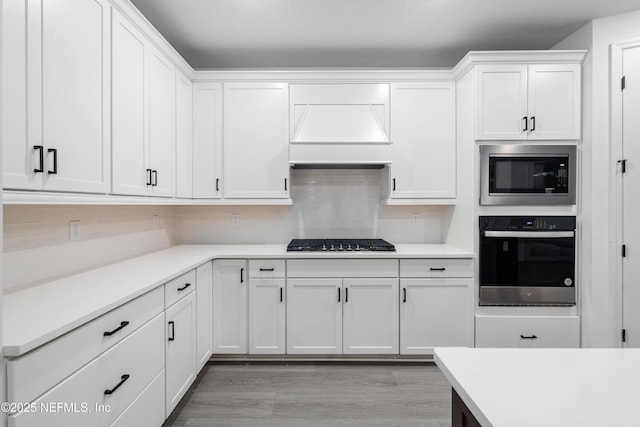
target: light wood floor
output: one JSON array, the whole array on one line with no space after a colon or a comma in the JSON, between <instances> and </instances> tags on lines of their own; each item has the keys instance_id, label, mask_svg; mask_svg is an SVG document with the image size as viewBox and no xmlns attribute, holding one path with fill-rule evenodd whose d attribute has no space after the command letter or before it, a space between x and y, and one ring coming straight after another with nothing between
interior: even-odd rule
<instances>
[{"instance_id":1,"label":"light wood floor","mask_svg":"<svg viewBox=\"0 0 640 427\"><path fill-rule=\"evenodd\" d=\"M263 363L237 364L219 363L206 366L198 378L164 426L189 427L263 427L352 426L403 426L442 427L451 425L451 390L449 384L435 365L430 363L416 364L273 364Z\"/></svg>"}]
</instances>

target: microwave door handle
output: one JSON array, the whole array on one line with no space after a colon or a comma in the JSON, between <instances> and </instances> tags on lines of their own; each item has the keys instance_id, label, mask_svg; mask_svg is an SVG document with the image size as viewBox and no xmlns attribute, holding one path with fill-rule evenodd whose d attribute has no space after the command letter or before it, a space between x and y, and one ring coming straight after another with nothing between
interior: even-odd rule
<instances>
[{"instance_id":1,"label":"microwave door handle","mask_svg":"<svg viewBox=\"0 0 640 427\"><path fill-rule=\"evenodd\" d=\"M484 237L495 237L502 238L506 237L521 238L573 238L575 235L574 231L484 231Z\"/></svg>"}]
</instances>

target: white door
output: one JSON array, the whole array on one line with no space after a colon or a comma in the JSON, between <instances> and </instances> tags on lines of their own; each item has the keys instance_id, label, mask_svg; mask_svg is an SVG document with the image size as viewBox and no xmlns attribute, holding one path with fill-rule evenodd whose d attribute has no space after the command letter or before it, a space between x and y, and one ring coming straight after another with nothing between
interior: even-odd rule
<instances>
[{"instance_id":1,"label":"white door","mask_svg":"<svg viewBox=\"0 0 640 427\"><path fill-rule=\"evenodd\" d=\"M474 136L479 140L527 140L528 125L527 106L527 65L509 65L481 65L476 67L477 88L475 112L476 131Z\"/></svg>"},{"instance_id":2,"label":"white door","mask_svg":"<svg viewBox=\"0 0 640 427\"><path fill-rule=\"evenodd\" d=\"M399 341L398 322L398 278L344 278L343 283L344 298L343 307L343 354L398 354Z\"/></svg>"},{"instance_id":3,"label":"white door","mask_svg":"<svg viewBox=\"0 0 640 427\"><path fill-rule=\"evenodd\" d=\"M212 353L212 308L213 304L212 289L212 263L210 262L196 268L196 296L197 304L196 308L197 320L196 326L197 330L197 365L198 371L203 368L209 359Z\"/></svg>"},{"instance_id":4,"label":"white door","mask_svg":"<svg viewBox=\"0 0 640 427\"><path fill-rule=\"evenodd\" d=\"M391 136L393 151L393 162L391 166L391 198L418 199L423 198L453 198L456 194L456 152L455 129L455 84L450 82L436 82L432 83L394 83L391 87Z\"/></svg>"},{"instance_id":5,"label":"white door","mask_svg":"<svg viewBox=\"0 0 640 427\"><path fill-rule=\"evenodd\" d=\"M150 194L156 196L171 197L175 195L175 166L175 125L175 71L173 66L161 52L155 49L151 49L149 59L149 152L148 167L152 170Z\"/></svg>"},{"instance_id":6,"label":"white door","mask_svg":"<svg viewBox=\"0 0 640 427\"><path fill-rule=\"evenodd\" d=\"M288 198L289 159L288 106L288 85L284 83L224 83L224 137L223 141L224 157L224 198Z\"/></svg>"},{"instance_id":7,"label":"white door","mask_svg":"<svg viewBox=\"0 0 640 427\"><path fill-rule=\"evenodd\" d=\"M640 280L640 225L636 219L640 208L638 195L640 194L640 132L640 76L640 46L623 50L623 73L626 83L625 88L622 92L622 119L623 127L622 131L623 159L627 159L626 164L626 171L622 176L623 187L622 236L624 245L628 248L622 262L623 274L623 327L626 331L626 341L623 345L627 347L640 347Z\"/></svg>"},{"instance_id":8,"label":"white door","mask_svg":"<svg viewBox=\"0 0 640 427\"><path fill-rule=\"evenodd\" d=\"M134 195L147 195L148 177L146 170L146 154L148 140L145 127L146 91L146 60L147 42L145 36L134 27L130 22L114 9L112 25L112 190L113 194Z\"/></svg>"},{"instance_id":9,"label":"white door","mask_svg":"<svg viewBox=\"0 0 640 427\"><path fill-rule=\"evenodd\" d=\"M528 104L529 130L528 139L533 140L574 140L580 138L581 124L581 83L580 76L581 64L547 64L543 65L528 65Z\"/></svg>"},{"instance_id":10,"label":"white door","mask_svg":"<svg viewBox=\"0 0 640 427\"><path fill-rule=\"evenodd\" d=\"M249 303L249 354L285 354L285 318L286 284L284 278L265 279L257 278L250 278Z\"/></svg>"},{"instance_id":11,"label":"white door","mask_svg":"<svg viewBox=\"0 0 640 427\"><path fill-rule=\"evenodd\" d=\"M247 354L247 264L245 260L215 260L213 264L213 353L236 354Z\"/></svg>"},{"instance_id":12,"label":"white door","mask_svg":"<svg viewBox=\"0 0 640 427\"><path fill-rule=\"evenodd\" d=\"M44 189L58 191L94 192L107 193L110 187L110 71L110 56L108 30L110 21L110 6L107 0L57 0L43 1L42 14L42 127L45 156Z\"/></svg>"},{"instance_id":13,"label":"white door","mask_svg":"<svg viewBox=\"0 0 640 427\"><path fill-rule=\"evenodd\" d=\"M194 83L193 88L193 198L221 198L223 183L221 179L222 165L222 83Z\"/></svg>"},{"instance_id":14,"label":"white door","mask_svg":"<svg viewBox=\"0 0 640 427\"><path fill-rule=\"evenodd\" d=\"M197 372L196 367L196 293L192 293L180 300L165 311L166 329L166 415L168 417L194 380Z\"/></svg>"},{"instance_id":15,"label":"white door","mask_svg":"<svg viewBox=\"0 0 640 427\"><path fill-rule=\"evenodd\" d=\"M176 71L176 197L183 198L192 198L192 131L193 127L192 118L192 85L190 80L180 72Z\"/></svg>"},{"instance_id":16,"label":"white door","mask_svg":"<svg viewBox=\"0 0 640 427\"><path fill-rule=\"evenodd\" d=\"M342 300L344 296L342 290L342 279L336 278L307 279L289 278L287 282L287 354L342 354Z\"/></svg>"},{"instance_id":17,"label":"white door","mask_svg":"<svg viewBox=\"0 0 640 427\"><path fill-rule=\"evenodd\" d=\"M2 121L3 187L11 189L42 189L42 173L33 171L40 168L40 149L34 149L34 145L42 146L42 137L32 125L31 130L27 134L27 11L24 0L3 1L0 31L2 32L2 106Z\"/></svg>"},{"instance_id":18,"label":"white door","mask_svg":"<svg viewBox=\"0 0 640 427\"><path fill-rule=\"evenodd\" d=\"M470 317L473 309L470 303L469 290L473 283L471 279L400 279L400 354L432 354L433 347L443 347L466 346L471 345Z\"/></svg>"}]
</instances>

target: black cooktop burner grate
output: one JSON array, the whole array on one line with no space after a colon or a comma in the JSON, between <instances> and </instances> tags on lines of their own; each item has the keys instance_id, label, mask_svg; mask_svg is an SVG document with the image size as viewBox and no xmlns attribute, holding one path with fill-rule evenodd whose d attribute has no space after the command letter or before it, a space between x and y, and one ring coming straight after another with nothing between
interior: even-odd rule
<instances>
[{"instance_id":1,"label":"black cooktop burner grate","mask_svg":"<svg viewBox=\"0 0 640 427\"><path fill-rule=\"evenodd\" d=\"M381 251L395 251L394 245L382 239L293 239L287 247L287 251L291 252L298 251L341 252Z\"/></svg>"}]
</instances>

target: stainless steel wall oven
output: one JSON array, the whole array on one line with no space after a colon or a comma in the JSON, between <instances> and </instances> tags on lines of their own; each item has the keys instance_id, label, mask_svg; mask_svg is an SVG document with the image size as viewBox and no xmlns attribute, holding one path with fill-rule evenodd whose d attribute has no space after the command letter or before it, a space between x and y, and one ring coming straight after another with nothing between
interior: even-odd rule
<instances>
[{"instance_id":1,"label":"stainless steel wall oven","mask_svg":"<svg viewBox=\"0 0 640 427\"><path fill-rule=\"evenodd\" d=\"M480 216L480 225L479 270L480 276L480 305L533 305L572 306L576 304L576 241L575 237L576 221L574 216Z\"/></svg>"}]
</instances>

